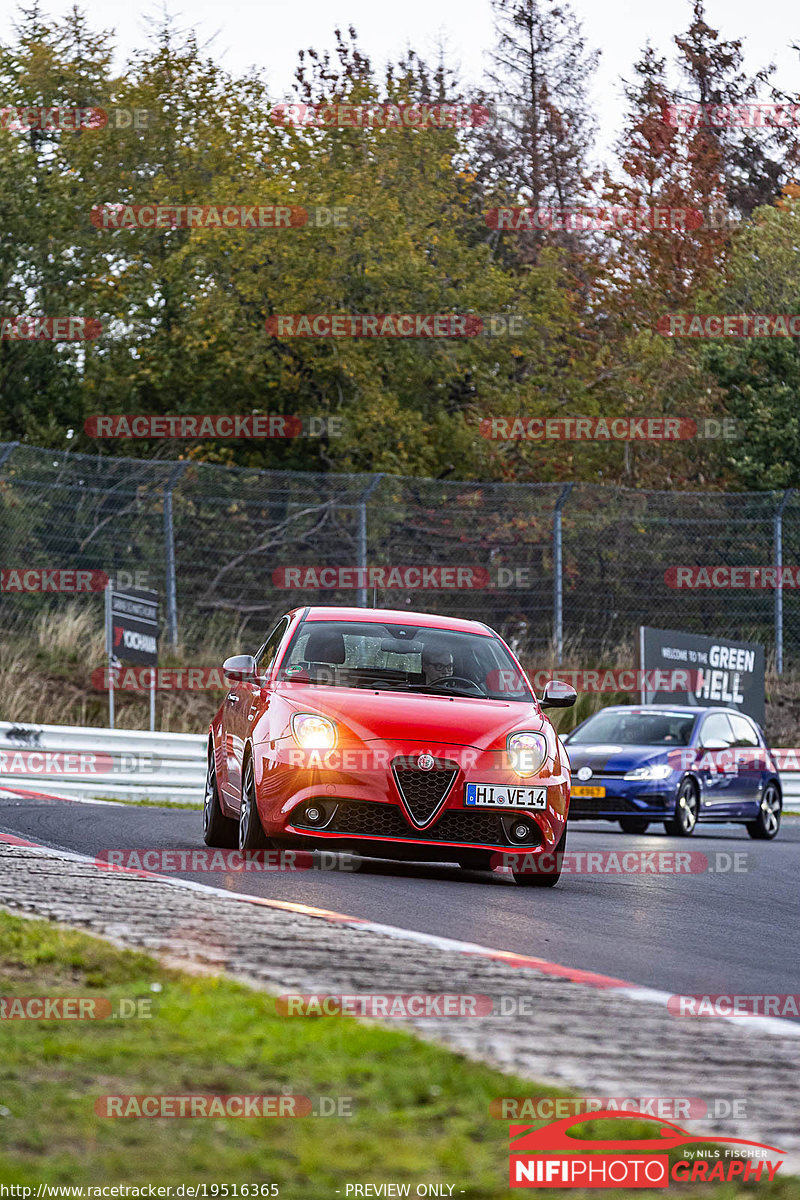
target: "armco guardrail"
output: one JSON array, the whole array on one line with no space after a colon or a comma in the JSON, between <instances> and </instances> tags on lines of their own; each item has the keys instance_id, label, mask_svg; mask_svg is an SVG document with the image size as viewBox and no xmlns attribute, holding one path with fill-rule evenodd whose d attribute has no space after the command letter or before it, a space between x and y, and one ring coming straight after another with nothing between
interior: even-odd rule
<instances>
[{"instance_id":1,"label":"armco guardrail","mask_svg":"<svg viewBox=\"0 0 800 1200\"><path fill-rule=\"evenodd\" d=\"M206 735L155 733L143 731L0 722L0 789L14 787L86 798L145 799L165 804L177 803L202 805L206 768ZM776 749L776 753L786 809L800 810L800 749Z\"/></svg>"},{"instance_id":2,"label":"armco guardrail","mask_svg":"<svg viewBox=\"0 0 800 1200\"><path fill-rule=\"evenodd\" d=\"M800 808L800 749L794 748L777 748L773 751L779 770L784 802L784 808L796 811Z\"/></svg>"},{"instance_id":3,"label":"armco guardrail","mask_svg":"<svg viewBox=\"0 0 800 1200\"><path fill-rule=\"evenodd\" d=\"M145 731L0 722L0 792L4 786L85 798L103 797L127 800L149 800L161 803L189 803L202 805L206 768L207 735L160 733Z\"/></svg>"}]
</instances>

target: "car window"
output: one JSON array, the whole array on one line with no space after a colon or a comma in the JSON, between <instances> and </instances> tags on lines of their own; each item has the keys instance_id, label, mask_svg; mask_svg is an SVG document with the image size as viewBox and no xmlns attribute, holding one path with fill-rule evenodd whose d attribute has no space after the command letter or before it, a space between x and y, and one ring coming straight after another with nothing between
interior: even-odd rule
<instances>
[{"instance_id":1,"label":"car window","mask_svg":"<svg viewBox=\"0 0 800 1200\"><path fill-rule=\"evenodd\" d=\"M285 616L279 621L265 643L257 653L256 660L259 676L266 674L275 657L289 624L289 617Z\"/></svg>"},{"instance_id":2,"label":"car window","mask_svg":"<svg viewBox=\"0 0 800 1200\"><path fill-rule=\"evenodd\" d=\"M757 747L761 745L755 729L749 720L740 715L729 714L729 718L735 737L734 745L741 747Z\"/></svg>"},{"instance_id":3,"label":"car window","mask_svg":"<svg viewBox=\"0 0 800 1200\"><path fill-rule=\"evenodd\" d=\"M566 740L568 745L581 744L618 743L628 745L688 745L696 717L692 714L682 714L659 712L644 713L639 711L614 710L595 714L573 732Z\"/></svg>"},{"instance_id":4,"label":"car window","mask_svg":"<svg viewBox=\"0 0 800 1200\"><path fill-rule=\"evenodd\" d=\"M705 720L702 727L700 737L700 746L707 746L711 743L723 743L725 748L734 745L734 734L727 716L724 712L710 714Z\"/></svg>"},{"instance_id":5,"label":"car window","mask_svg":"<svg viewBox=\"0 0 800 1200\"><path fill-rule=\"evenodd\" d=\"M298 627L281 665L280 678L287 681L324 683L328 686L376 688L421 692L442 691L457 695L532 703L533 697L526 681L497 637L436 627L424 627L388 622L360 622L356 620L308 621Z\"/></svg>"}]
</instances>

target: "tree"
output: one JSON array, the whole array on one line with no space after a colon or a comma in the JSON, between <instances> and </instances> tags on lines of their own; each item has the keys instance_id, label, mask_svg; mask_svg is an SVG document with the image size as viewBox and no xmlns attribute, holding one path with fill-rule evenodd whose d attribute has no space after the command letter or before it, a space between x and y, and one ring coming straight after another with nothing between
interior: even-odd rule
<instances>
[{"instance_id":1,"label":"tree","mask_svg":"<svg viewBox=\"0 0 800 1200\"><path fill-rule=\"evenodd\" d=\"M737 485L758 490L800 486L800 351L797 337L753 337L731 341L714 341L704 348L703 359L724 393L728 412L737 419L737 439L730 444L729 459ZM800 203L791 199L779 206L756 210L752 226L743 229L735 236L727 280L719 292L716 311L735 313L793 314L800 312Z\"/></svg>"}]
</instances>

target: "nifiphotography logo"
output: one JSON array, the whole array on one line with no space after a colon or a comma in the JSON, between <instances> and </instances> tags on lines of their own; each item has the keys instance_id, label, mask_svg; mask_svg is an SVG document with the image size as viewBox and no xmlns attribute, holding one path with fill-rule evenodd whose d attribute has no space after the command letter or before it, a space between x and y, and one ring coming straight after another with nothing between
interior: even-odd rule
<instances>
[{"instance_id":1,"label":"nifiphotography logo","mask_svg":"<svg viewBox=\"0 0 800 1200\"><path fill-rule=\"evenodd\" d=\"M636 1120L654 1122L654 1136L635 1139L605 1140L570 1134L570 1127L590 1125L593 1121L630 1120L630 1115L607 1109L591 1113L590 1117L575 1114L538 1128L527 1125L510 1125L510 1187L553 1188L573 1187L590 1188L667 1188L670 1183L739 1181L744 1182L773 1181L786 1153L774 1147L752 1141L714 1135L694 1135L677 1125L666 1123L660 1118L636 1113ZM684 1148L684 1157L670 1164L667 1152ZM715 1146L719 1142L727 1143L726 1148Z\"/></svg>"}]
</instances>

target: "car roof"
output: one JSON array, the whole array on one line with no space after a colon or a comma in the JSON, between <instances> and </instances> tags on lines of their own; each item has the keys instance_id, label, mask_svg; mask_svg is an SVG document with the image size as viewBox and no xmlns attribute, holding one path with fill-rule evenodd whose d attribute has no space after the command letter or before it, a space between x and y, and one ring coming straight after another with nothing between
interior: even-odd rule
<instances>
[{"instance_id":1,"label":"car roof","mask_svg":"<svg viewBox=\"0 0 800 1200\"><path fill-rule=\"evenodd\" d=\"M396 610L390 609L325 606L312 606L305 610L305 620L313 622L342 620L363 623L392 623L471 633L487 637L495 636L493 631L481 622L436 614L418 612L406 609Z\"/></svg>"},{"instance_id":2,"label":"car roof","mask_svg":"<svg viewBox=\"0 0 800 1200\"><path fill-rule=\"evenodd\" d=\"M733 707L716 705L710 706L691 706L660 704L652 704L648 705L637 704L633 705L612 705L604 707L597 712L622 711L641 713L658 712L677 716L686 714L695 715L713 712L721 712L747 716L748 715Z\"/></svg>"}]
</instances>

